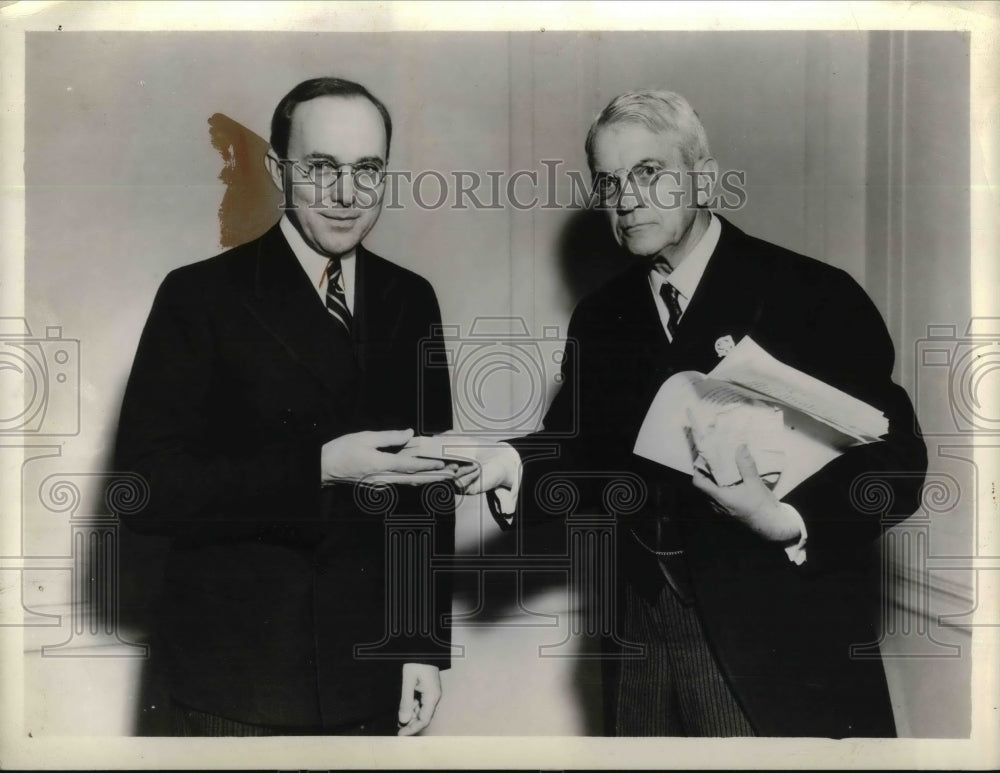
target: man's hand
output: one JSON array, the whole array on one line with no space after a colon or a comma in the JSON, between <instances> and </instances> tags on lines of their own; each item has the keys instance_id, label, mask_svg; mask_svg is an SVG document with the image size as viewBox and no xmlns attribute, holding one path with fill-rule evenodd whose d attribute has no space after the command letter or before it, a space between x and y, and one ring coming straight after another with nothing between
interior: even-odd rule
<instances>
[{"instance_id":1,"label":"man's hand","mask_svg":"<svg viewBox=\"0 0 1000 773\"><path fill-rule=\"evenodd\" d=\"M378 476L380 481L412 485L419 485L441 480L452 480L458 465L448 465L441 460L420 458L406 454L387 452L380 449L402 447L413 438L413 429L387 431L366 431L344 435L329 441L321 448L321 479L324 484L339 482L358 482Z\"/></svg>"},{"instance_id":2,"label":"man's hand","mask_svg":"<svg viewBox=\"0 0 1000 773\"><path fill-rule=\"evenodd\" d=\"M784 507L760 477L755 463L746 445L740 445L736 450L736 464L743 480L736 485L721 487L716 485L707 474L696 468L692 477L695 487L713 499L719 510L734 517L766 540L781 542L788 542L799 538L801 529L794 510Z\"/></svg>"},{"instance_id":3,"label":"man's hand","mask_svg":"<svg viewBox=\"0 0 1000 773\"><path fill-rule=\"evenodd\" d=\"M398 714L399 729L398 735L403 736L414 735L425 729L431 721L442 694L439 668L433 665L414 663L403 664L401 696Z\"/></svg>"},{"instance_id":4,"label":"man's hand","mask_svg":"<svg viewBox=\"0 0 1000 773\"><path fill-rule=\"evenodd\" d=\"M517 453L509 444L492 439L447 432L433 437L415 437L400 453L447 459L465 463L457 469L454 484L461 493L467 495L476 495L499 488L513 489L518 479L520 459Z\"/></svg>"}]
</instances>

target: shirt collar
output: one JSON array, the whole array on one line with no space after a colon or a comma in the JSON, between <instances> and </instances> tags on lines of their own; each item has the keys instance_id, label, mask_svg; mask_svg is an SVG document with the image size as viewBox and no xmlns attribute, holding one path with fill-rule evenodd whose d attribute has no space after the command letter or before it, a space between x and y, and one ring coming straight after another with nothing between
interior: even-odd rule
<instances>
[{"instance_id":1,"label":"shirt collar","mask_svg":"<svg viewBox=\"0 0 1000 773\"><path fill-rule=\"evenodd\" d=\"M681 296L688 300L692 298L710 259L718 244L721 234L721 225L719 220L713 213L709 212L710 221L704 234L680 263L667 277L654 268L650 271L650 278L654 285L654 289L658 291L660 286L668 282L676 288Z\"/></svg>"}]
</instances>

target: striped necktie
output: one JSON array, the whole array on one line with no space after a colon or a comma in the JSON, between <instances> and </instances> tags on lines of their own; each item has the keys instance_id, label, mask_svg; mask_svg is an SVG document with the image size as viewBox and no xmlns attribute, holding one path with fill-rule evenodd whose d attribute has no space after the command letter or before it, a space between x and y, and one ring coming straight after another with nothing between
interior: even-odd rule
<instances>
[{"instance_id":1,"label":"striped necktie","mask_svg":"<svg viewBox=\"0 0 1000 773\"><path fill-rule=\"evenodd\" d=\"M665 304L669 314L669 318L667 322L667 329L673 342L677 336L677 327L682 313L680 307L678 296L679 292L676 287L667 282L660 287L660 294Z\"/></svg>"},{"instance_id":2,"label":"striped necktie","mask_svg":"<svg viewBox=\"0 0 1000 773\"><path fill-rule=\"evenodd\" d=\"M352 327L352 315L348 307L345 294L341 284L342 270L340 260L336 258L331 258L326 269L327 284L326 295L326 306L329 313L342 324L350 335Z\"/></svg>"}]
</instances>

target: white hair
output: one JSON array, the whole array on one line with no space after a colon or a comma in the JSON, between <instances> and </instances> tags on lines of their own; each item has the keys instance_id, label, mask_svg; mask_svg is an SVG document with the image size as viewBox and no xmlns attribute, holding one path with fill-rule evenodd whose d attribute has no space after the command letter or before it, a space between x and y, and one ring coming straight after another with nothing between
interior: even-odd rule
<instances>
[{"instance_id":1,"label":"white hair","mask_svg":"<svg viewBox=\"0 0 1000 773\"><path fill-rule=\"evenodd\" d=\"M675 135L683 161L688 168L692 168L696 162L710 155L707 135L699 117L684 97L674 92L662 90L644 90L625 93L616 97L600 112L588 131L585 146L589 167L594 170L594 143L598 131L608 125L619 123L640 123L655 132Z\"/></svg>"}]
</instances>

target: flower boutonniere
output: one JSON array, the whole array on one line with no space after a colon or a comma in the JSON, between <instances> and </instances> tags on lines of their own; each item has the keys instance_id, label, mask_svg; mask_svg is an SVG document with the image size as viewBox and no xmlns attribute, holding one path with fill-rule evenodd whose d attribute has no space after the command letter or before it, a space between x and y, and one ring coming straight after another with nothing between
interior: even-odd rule
<instances>
[{"instance_id":1,"label":"flower boutonniere","mask_svg":"<svg viewBox=\"0 0 1000 773\"><path fill-rule=\"evenodd\" d=\"M720 359L726 357L735 346L735 343L731 335L726 335L719 338L715 341L714 348L717 355Z\"/></svg>"}]
</instances>

